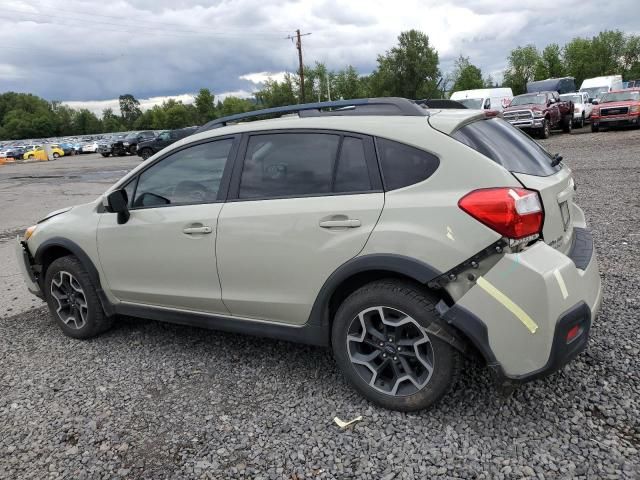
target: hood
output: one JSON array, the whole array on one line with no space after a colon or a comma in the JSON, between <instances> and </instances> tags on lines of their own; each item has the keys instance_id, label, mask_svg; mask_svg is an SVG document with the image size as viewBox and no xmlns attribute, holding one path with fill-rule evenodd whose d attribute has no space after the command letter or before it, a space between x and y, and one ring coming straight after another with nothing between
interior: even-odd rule
<instances>
[{"instance_id":1,"label":"hood","mask_svg":"<svg viewBox=\"0 0 640 480\"><path fill-rule=\"evenodd\" d=\"M544 111L545 107L542 105L531 103L527 103L529 104L523 104L515 106L510 106L505 108L504 110L505 112L518 110L527 109L537 111Z\"/></svg>"}]
</instances>

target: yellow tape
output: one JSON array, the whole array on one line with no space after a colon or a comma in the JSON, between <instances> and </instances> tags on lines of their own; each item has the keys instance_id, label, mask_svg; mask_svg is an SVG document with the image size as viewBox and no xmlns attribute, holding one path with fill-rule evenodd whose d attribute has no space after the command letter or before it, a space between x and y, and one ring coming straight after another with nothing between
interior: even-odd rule
<instances>
[{"instance_id":1,"label":"yellow tape","mask_svg":"<svg viewBox=\"0 0 640 480\"><path fill-rule=\"evenodd\" d=\"M561 291L563 298L563 299L567 299L568 295L567 287L559 270L555 269L553 273L557 281Z\"/></svg>"},{"instance_id":2,"label":"yellow tape","mask_svg":"<svg viewBox=\"0 0 640 480\"><path fill-rule=\"evenodd\" d=\"M516 304L492 284L483 277L479 277L475 283L500 303L521 321L528 329L534 335L538 328L538 326L525 311Z\"/></svg>"}]
</instances>

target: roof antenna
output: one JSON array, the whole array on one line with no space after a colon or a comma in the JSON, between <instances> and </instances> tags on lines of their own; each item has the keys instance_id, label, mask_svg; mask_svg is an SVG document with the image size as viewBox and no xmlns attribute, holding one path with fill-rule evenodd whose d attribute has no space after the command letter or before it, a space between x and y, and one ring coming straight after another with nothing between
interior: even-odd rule
<instances>
[{"instance_id":1,"label":"roof antenna","mask_svg":"<svg viewBox=\"0 0 640 480\"><path fill-rule=\"evenodd\" d=\"M433 92L432 94L430 94L428 98L420 102L426 107L429 108L428 102L430 101L433 96ZM441 83L442 83L443 77L440 77L435 87L435 91L437 91Z\"/></svg>"}]
</instances>

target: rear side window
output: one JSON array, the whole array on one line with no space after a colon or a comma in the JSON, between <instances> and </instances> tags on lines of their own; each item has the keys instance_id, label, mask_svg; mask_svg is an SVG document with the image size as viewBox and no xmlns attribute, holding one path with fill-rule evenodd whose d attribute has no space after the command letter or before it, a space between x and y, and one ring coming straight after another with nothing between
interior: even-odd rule
<instances>
[{"instance_id":1,"label":"rear side window","mask_svg":"<svg viewBox=\"0 0 640 480\"><path fill-rule=\"evenodd\" d=\"M337 166L334 187L334 192L340 192L338 193L367 191L371 189L371 184L367 167L363 140L359 138L349 137L344 137L341 148Z\"/></svg>"},{"instance_id":2,"label":"rear side window","mask_svg":"<svg viewBox=\"0 0 640 480\"><path fill-rule=\"evenodd\" d=\"M240 199L298 196L330 193L334 163L337 153L341 136L332 134L301 133L255 135L250 137L246 152L239 190Z\"/></svg>"},{"instance_id":3,"label":"rear side window","mask_svg":"<svg viewBox=\"0 0 640 480\"><path fill-rule=\"evenodd\" d=\"M428 152L397 142L385 139L377 138L376 142L379 159L381 164L385 188L387 190L393 190L418 183L430 177L437 169L439 165L439 160L437 156Z\"/></svg>"},{"instance_id":4,"label":"rear side window","mask_svg":"<svg viewBox=\"0 0 640 480\"><path fill-rule=\"evenodd\" d=\"M535 141L515 127L500 118L476 121L461 128L452 134L453 138L481 153L513 173L520 173L537 176L549 176L560 170L561 166L551 167L551 156Z\"/></svg>"}]
</instances>

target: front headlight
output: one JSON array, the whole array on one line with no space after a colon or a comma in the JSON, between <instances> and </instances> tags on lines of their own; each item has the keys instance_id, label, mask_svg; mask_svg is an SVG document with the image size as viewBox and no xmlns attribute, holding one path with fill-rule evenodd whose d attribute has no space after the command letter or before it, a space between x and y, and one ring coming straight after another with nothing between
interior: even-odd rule
<instances>
[{"instance_id":1,"label":"front headlight","mask_svg":"<svg viewBox=\"0 0 640 480\"><path fill-rule=\"evenodd\" d=\"M534 111L533 113L535 118L540 118L544 116L544 113L539 111Z\"/></svg>"},{"instance_id":2,"label":"front headlight","mask_svg":"<svg viewBox=\"0 0 640 480\"><path fill-rule=\"evenodd\" d=\"M125 146L129 146L131 144L128 142L123 142L124 147Z\"/></svg>"},{"instance_id":3,"label":"front headlight","mask_svg":"<svg viewBox=\"0 0 640 480\"><path fill-rule=\"evenodd\" d=\"M23 236L23 240L24 242L28 241L36 229L38 225L35 225L28 227Z\"/></svg>"},{"instance_id":4,"label":"front headlight","mask_svg":"<svg viewBox=\"0 0 640 480\"><path fill-rule=\"evenodd\" d=\"M640 105L632 105L630 108L630 113L640 113Z\"/></svg>"}]
</instances>

